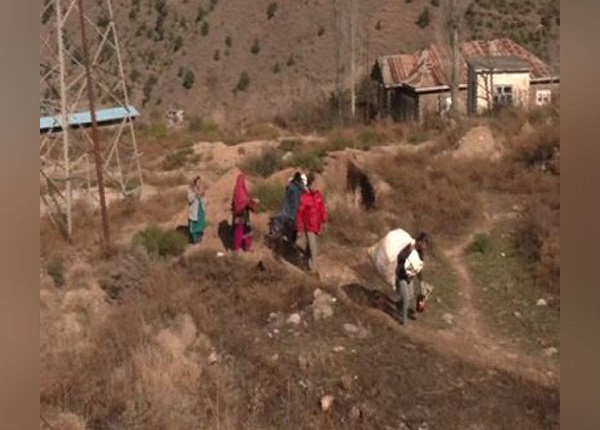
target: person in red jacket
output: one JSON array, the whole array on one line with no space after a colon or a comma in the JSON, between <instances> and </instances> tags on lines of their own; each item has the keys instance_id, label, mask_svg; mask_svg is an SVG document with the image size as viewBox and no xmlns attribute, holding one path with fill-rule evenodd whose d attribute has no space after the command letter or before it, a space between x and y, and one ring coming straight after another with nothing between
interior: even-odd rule
<instances>
[{"instance_id":1,"label":"person in red jacket","mask_svg":"<svg viewBox=\"0 0 600 430\"><path fill-rule=\"evenodd\" d=\"M296 218L297 229L300 234L303 230L306 234L307 250L309 270L313 273L317 273L317 266L316 262L317 256L317 237L321 232L323 224L327 222L327 213L321 192L316 187L315 178L314 174L310 173L307 179L307 189L301 194L299 206Z\"/></svg>"}]
</instances>

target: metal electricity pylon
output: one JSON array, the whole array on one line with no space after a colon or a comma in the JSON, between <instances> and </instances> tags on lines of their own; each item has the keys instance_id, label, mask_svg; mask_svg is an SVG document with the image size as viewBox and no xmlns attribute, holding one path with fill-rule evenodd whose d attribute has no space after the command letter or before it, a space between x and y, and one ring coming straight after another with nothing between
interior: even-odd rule
<instances>
[{"instance_id":1,"label":"metal electricity pylon","mask_svg":"<svg viewBox=\"0 0 600 430\"><path fill-rule=\"evenodd\" d=\"M75 203L91 198L99 200L103 221L104 238L108 242L108 225L103 185L109 194L130 195L141 191L142 181L138 149L132 120L138 113L130 106L123 64L111 0L86 1L80 0L43 0L41 13L40 46L40 155L41 159L40 178L40 195L46 211L56 225L71 239Z\"/></svg>"}]
</instances>

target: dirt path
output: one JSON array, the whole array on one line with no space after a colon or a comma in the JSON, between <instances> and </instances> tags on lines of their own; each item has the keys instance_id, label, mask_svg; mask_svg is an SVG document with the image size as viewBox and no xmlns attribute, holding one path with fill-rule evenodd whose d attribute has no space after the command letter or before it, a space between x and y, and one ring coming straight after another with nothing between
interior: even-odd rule
<instances>
[{"instance_id":1,"label":"dirt path","mask_svg":"<svg viewBox=\"0 0 600 430\"><path fill-rule=\"evenodd\" d=\"M476 305L477 286L473 280L464 257L464 250L477 234L491 231L497 222L507 218L511 214L499 214L493 217L487 216L470 234L463 237L452 246L442 250L456 272L459 279L459 308L451 326L442 330L429 328L417 323L402 326L389 315L378 309L357 303L348 296L342 287L353 282L364 284L365 280L349 267L325 256L321 264L322 280L334 286L339 298L349 305L354 306L396 330L405 334L415 341L428 345L438 350L484 366L491 369L500 369L546 386L557 385L559 380L559 369L548 368L538 359L522 352L505 339L494 334L483 320L483 316Z\"/></svg>"}]
</instances>

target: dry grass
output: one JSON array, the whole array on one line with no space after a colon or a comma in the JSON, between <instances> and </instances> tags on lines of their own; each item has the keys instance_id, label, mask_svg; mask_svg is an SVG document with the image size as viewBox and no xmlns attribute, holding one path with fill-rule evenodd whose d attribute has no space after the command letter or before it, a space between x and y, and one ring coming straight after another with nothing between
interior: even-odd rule
<instances>
[{"instance_id":1,"label":"dry grass","mask_svg":"<svg viewBox=\"0 0 600 430\"><path fill-rule=\"evenodd\" d=\"M501 372L491 376L486 370L452 359L419 345L408 345L406 337L338 302L332 319L318 323L312 320L309 306L316 281L292 275L275 263L254 264L243 259L216 258L209 252L171 264L155 261L139 274L138 286L124 290L117 303L112 303L99 320L87 305L66 313L46 297L47 308L42 310L40 403L42 416L49 422L60 422L60 418L84 421L88 428L154 428L187 429L195 428L252 429L298 428L345 428L352 406L361 408L365 425L378 428L400 420L414 426L424 421L433 427L460 427L476 422L493 429L500 418L511 427L544 428L557 426L558 392L554 389L544 389ZM301 312L307 326L280 325L278 335L268 317L272 312L284 318L291 312ZM350 339L341 327L349 321L367 329L367 339ZM324 393L332 393L336 399L332 411L324 416L317 403ZM74 317L80 330L66 332L64 322ZM212 350L217 352L218 361L211 366L207 361ZM465 409L464 396L481 400ZM346 352L331 353L332 345L345 345ZM440 369L435 378L427 378L427 369ZM432 408L425 412L418 406L424 401ZM401 394L410 388L414 395L408 399Z\"/></svg>"},{"instance_id":2,"label":"dry grass","mask_svg":"<svg viewBox=\"0 0 600 430\"><path fill-rule=\"evenodd\" d=\"M467 178L452 159L445 157L433 158L425 152L417 154L403 154L383 161L373 168L392 188L392 192L384 197L378 206L397 215L400 224L412 231L425 230L435 235L444 235L450 237L463 233L476 218L480 211L480 202L477 196L477 185Z\"/></svg>"}]
</instances>

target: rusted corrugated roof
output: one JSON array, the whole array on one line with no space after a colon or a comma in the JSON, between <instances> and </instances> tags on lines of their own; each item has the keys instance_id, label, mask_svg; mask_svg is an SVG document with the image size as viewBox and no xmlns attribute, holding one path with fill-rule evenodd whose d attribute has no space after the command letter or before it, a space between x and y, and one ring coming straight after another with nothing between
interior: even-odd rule
<instances>
[{"instance_id":1,"label":"rusted corrugated roof","mask_svg":"<svg viewBox=\"0 0 600 430\"><path fill-rule=\"evenodd\" d=\"M450 84L450 59L437 45L433 44L428 47L411 54L400 54L380 57L377 62L381 72L383 83L386 88L408 85L418 90L422 89L447 86ZM478 40L463 43L461 49L460 85L467 85L467 66L466 59L475 56L489 56L516 57L525 61L529 66L532 79L546 79L555 77L550 67L531 52L507 38L488 41Z\"/></svg>"}]
</instances>

